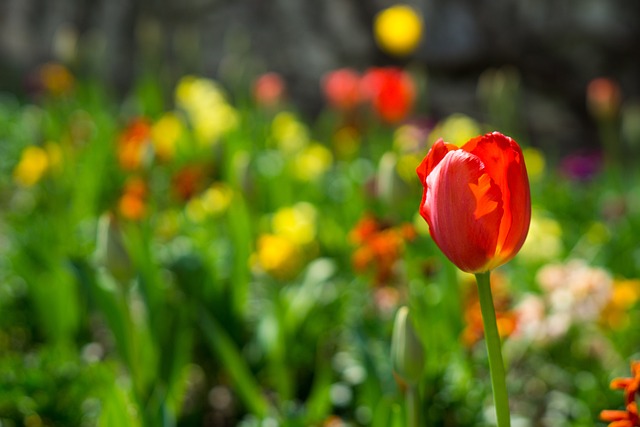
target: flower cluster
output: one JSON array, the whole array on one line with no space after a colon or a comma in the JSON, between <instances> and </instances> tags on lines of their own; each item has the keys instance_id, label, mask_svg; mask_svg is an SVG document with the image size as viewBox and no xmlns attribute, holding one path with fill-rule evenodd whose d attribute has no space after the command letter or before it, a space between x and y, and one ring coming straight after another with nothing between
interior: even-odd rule
<instances>
[{"instance_id":1,"label":"flower cluster","mask_svg":"<svg viewBox=\"0 0 640 427\"><path fill-rule=\"evenodd\" d=\"M374 67L369 69L362 75L351 69L341 69L332 71L326 74L321 82L327 103L335 109L344 113L353 112L359 105L364 105L371 109L378 118L389 124L396 124L407 118L414 106L416 95L416 86L412 76L402 69L395 67Z\"/></svg>"},{"instance_id":2,"label":"flower cluster","mask_svg":"<svg viewBox=\"0 0 640 427\"><path fill-rule=\"evenodd\" d=\"M525 296L517 308L520 318L518 336L541 342L553 341L565 335L572 325L597 322L611 298L613 286L613 279L605 269L589 266L585 260L575 259L563 264L549 264L541 268L537 275L537 281L543 293L542 297L532 294Z\"/></svg>"},{"instance_id":3,"label":"flower cluster","mask_svg":"<svg viewBox=\"0 0 640 427\"><path fill-rule=\"evenodd\" d=\"M352 265L357 272L362 273L373 270L375 284L381 286L390 284L395 276L395 269L404 252L405 243L413 240L416 236L416 232L412 224L406 223L399 226L393 226L384 223L370 215L365 215L350 232L350 240L357 246L352 257Z\"/></svg>"}]
</instances>

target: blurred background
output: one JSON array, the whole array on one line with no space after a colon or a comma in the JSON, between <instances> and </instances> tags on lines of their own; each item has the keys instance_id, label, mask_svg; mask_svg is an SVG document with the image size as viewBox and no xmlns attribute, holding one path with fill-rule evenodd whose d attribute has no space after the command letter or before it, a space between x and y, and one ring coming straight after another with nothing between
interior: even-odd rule
<instances>
[{"instance_id":1,"label":"blurred background","mask_svg":"<svg viewBox=\"0 0 640 427\"><path fill-rule=\"evenodd\" d=\"M521 145L531 187L532 215L528 237L517 257L492 273L492 287L503 350L514 427L627 426L637 418L640 347L640 107L640 3L636 0L426 0L398 4L379 0L0 0L0 427L196 427L416 427L415 414L431 427L489 427L496 423L478 295L473 277L458 271L438 249L418 211L423 189L415 170L438 138L460 146L475 137L495 130L512 137Z\"/></svg>"},{"instance_id":2,"label":"blurred background","mask_svg":"<svg viewBox=\"0 0 640 427\"><path fill-rule=\"evenodd\" d=\"M55 60L70 66L79 75L98 77L122 96L143 73L152 73L169 89L180 76L193 73L213 77L232 87L265 71L276 71L286 78L289 92L300 109L311 116L317 114L322 106L319 79L327 71L345 66L361 70L372 65L409 65L428 70L426 101L437 118L459 111L482 119L474 94L479 77L486 68L510 66L516 70L521 83L524 121L537 144L566 147L597 145L596 132L585 108L585 89L589 81L600 76L612 78L622 85L625 101L636 101L640 95L640 36L640 4L633 0L574 0L567 2L518 0L509 2L459 0L439 0L406 2L420 12L424 20L424 35L414 54L398 59L379 50L373 38L373 16L392 2L377 0L331 0L319 2L308 0L238 1L170 0L109 1L105 0L4 0L0 6L0 89L22 92L29 72L44 61Z\"/></svg>"}]
</instances>

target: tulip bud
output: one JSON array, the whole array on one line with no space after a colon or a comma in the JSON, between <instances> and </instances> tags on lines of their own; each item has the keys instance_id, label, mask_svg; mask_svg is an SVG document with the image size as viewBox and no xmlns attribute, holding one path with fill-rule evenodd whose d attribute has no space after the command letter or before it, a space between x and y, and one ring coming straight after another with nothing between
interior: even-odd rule
<instances>
[{"instance_id":1,"label":"tulip bud","mask_svg":"<svg viewBox=\"0 0 640 427\"><path fill-rule=\"evenodd\" d=\"M424 351L422 343L415 330L410 315L408 307L404 306L397 311L393 331L391 347L391 360L394 373L397 379L403 382L407 385L415 385L420 379L423 373L424 367Z\"/></svg>"},{"instance_id":2,"label":"tulip bud","mask_svg":"<svg viewBox=\"0 0 640 427\"><path fill-rule=\"evenodd\" d=\"M110 213L105 213L100 217L98 225L97 245L95 259L97 264L101 267L106 268L113 277L123 284L128 282L133 278L134 272L130 258L124 244L122 237L121 230L114 216Z\"/></svg>"}]
</instances>

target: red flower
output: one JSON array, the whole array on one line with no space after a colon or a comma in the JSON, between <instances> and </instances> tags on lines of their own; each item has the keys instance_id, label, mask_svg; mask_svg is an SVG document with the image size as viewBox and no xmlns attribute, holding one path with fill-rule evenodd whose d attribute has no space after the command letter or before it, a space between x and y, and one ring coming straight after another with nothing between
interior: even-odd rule
<instances>
[{"instance_id":1,"label":"red flower","mask_svg":"<svg viewBox=\"0 0 640 427\"><path fill-rule=\"evenodd\" d=\"M266 108L273 108L279 105L283 100L285 96L285 82L279 74L274 72L270 72L260 76L254 83L253 91L253 95L256 102L259 105Z\"/></svg>"},{"instance_id":2,"label":"red flower","mask_svg":"<svg viewBox=\"0 0 640 427\"><path fill-rule=\"evenodd\" d=\"M341 111L351 111L356 107L360 100L359 88L360 84L360 76L355 70L345 68L333 71L326 74L323 78L321 83L325 97L330 105L334 108Z\"/></svg>"},{"instance_id":3,"label":"red flower","mask_svg":"<svg viewBox=\"0 0 640 427\"><path fill-rule=\"evenodd\" d=\"M531 203L528 179L522 151L514 140L499 133L495 132L471 139L461 149L440 139L436 142L417 169L417 173L424 188L420 209L421 214L428 224L432 238L445 255L463 271L471 273L485 272L500 266L514 257L524 242L530 225Z\"/></svg>"},{"instance_id":4,"label":"red flower","mask_svg":"<svg viewBox=\"0 0 640 427\"><path fill-rule=\"evenodd\" d=\"M361 96L366 100L370 101L375 112L382 120L388 123L397 123L405 119L412 109L414 104L416 91L414 83L409 74L398 68L389 67L385 68L373 68L367 71L361 82Z\"/></svg>"}]
</instances>

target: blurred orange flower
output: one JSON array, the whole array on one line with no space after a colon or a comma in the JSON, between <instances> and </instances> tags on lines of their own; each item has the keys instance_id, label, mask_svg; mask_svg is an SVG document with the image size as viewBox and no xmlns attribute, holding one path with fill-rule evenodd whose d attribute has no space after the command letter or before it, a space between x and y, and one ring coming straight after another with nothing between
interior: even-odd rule
<instances>
[{"instance_id":1,"label":"blurred orange flower","mask_svg":"<svg viewBox=\"0 0 640 427\"><path fill-rule=\"evenodd\" d=\"M492 291L499 335L503 338L510 336L516 329L518 321L518 316L515 311L510 310L511 302L511 297L508 293L506 279L499 272L494 271L491 282ZM462 341L465 346L471 347L483 338L484 334L484 330L478 292L473 276L469 276L469 281L467 293L464 300L464 319L466 325L462 333Z\"/></svg>"},{"instance_id":2,"label":"blurred orange flower","mask_svg":"<svg viewBox=\"0 0 640 427\"><path fill-rule=\"evenodd\" d=\"M393 277L396 264L403 254L405 243L414 239L416 235L414 227L409 223L394 227L382 223L370 215L366 215L359 221L351 231L349 236L351 241L358 246L352 256L352 265L357 272L362 273L372 269L375 273L375 285L386 285Z\"/></svg>"},{"instance_id":3,"label":"blurred orange flower","mask_svg":"<svg viewBox=\"0 0 640 427\"><path fill-rule=\"evenodd\" d=\"M618 113L620 108L622 95L620 87L618 83L610 78L601 77L591 80L587 87L587 106L592 115L598 119L613 119Z\"/></svg>"},{"instance_id":4,"label":"blurred orange flower","mask_svg":"<svg viewBox=\"0 0 640 427\"><path fill-rule=\"evenodd\" d=\"M188 200L201 191L204 187L206 175L205 166L196 164L197 165L188 165L179 170L172 178L172 188L174 192L180 200L184 201Z\"/></svg>"},{"instance_id":5,"label":"blurred orange flower","mask_svg":"<svg viewBox=\"0 0 640 427\"><path fill-rule=\"evenodd\" d=\"M122 217L131 220L140 220L146 215L146 207L147 185L140 177L132 177L125 184L123 192L118 204L118 209Z\"/></svg>"},{"instance_id":6,"label":"blurred orange flower","mask_svg":"<svg viewBox=\"0 0 640 427\"><path fill-rule=\"evenodd\" d=\"M62 95L71 91L74 85L74 78L70 71L64 66L58 63L51 62L42 65L39 69L39 76L40 82L45 91L50 94L56 96Z\"/></svg>"},{"instance_id":7,"label":"blurred orange flower","mask_svg":"<svg viewBox=\"0 0 640 427\"><path fill-rule=\"evenodd\" d=\"M119 163L122 169L128 171L134 171L139 169L142 165L147 154L150 150L151 125L147 119L143 118L136 118L129 123L118 139L117 154Z\"/></svg>"},{"instance_id":8,"label":"blurred orange flower","mask_svg":"<svg viewBox=\"0 0 640 427\"><path fill-rule=\"evenodd\" d=\"M392 67L375 67L368 70L361 80L360 91L362 98L370 103L375 113L384 121L391 124L397 124L406 118L413 108L416 96L416 89L413 80L409 74L400 68Z\"/></svg>"}]
</instances>

